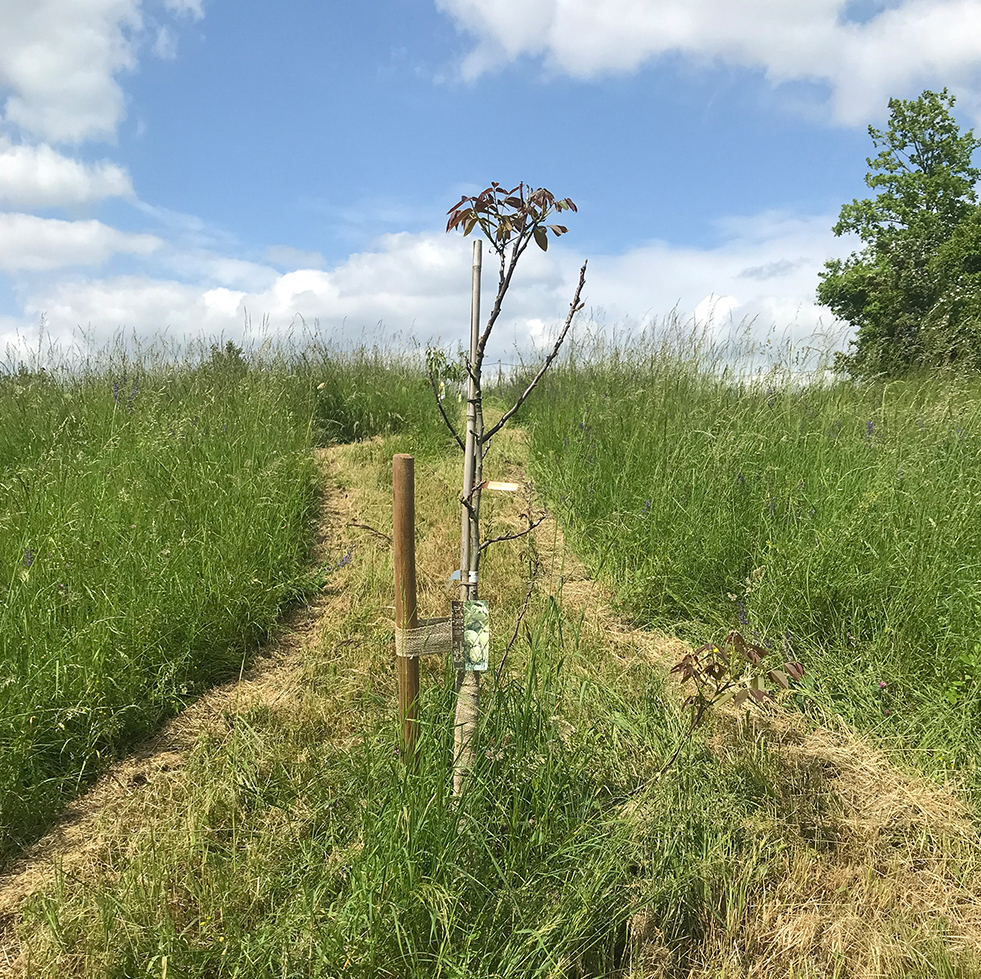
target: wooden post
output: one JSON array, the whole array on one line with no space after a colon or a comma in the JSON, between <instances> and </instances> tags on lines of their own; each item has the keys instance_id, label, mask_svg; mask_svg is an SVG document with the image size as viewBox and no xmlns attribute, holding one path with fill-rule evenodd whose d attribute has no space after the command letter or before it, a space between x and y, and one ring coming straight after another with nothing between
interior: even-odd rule
<instances>
[{"instance_id":1,"label":"wooden post","mask_svg":"<svg viewBox=\"0 0 981 979\"><path fill-rule=\"evenodd\" d=\"M414 535L414 460L411 454L398 454L393 457L393 527L396 630L416 628L418 624ZM403 727L403 760L409 765L414 759L418 728L419 662L416 656L398 655L399 712Z\"/></svg>"}]
</instances>

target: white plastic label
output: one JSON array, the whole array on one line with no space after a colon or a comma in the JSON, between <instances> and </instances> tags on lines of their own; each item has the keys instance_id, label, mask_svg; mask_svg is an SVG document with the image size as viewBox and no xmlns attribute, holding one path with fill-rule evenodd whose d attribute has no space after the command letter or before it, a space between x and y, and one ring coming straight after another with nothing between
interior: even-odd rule
<instances>
[{"instance_id":1,"label":"white plastic label","mask_svg":"<svg viewBox=\"0 0 981 979\"><path fill-rule=\"evenodd\" d=\"M489 608L487 602L475 600L464 602L464 635L463 646L465 671L487 671L489 662Z\"/></svg>"}]
</instances>

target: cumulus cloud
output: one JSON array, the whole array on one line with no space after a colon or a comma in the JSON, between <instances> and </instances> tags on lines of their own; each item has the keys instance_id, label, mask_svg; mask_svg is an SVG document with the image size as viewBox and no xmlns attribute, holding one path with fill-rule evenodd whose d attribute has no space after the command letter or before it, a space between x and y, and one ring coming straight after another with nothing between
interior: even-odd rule
<instances>
[{"instance_id":1,"label":"cumulus cloud","mask_svg":"<svg viewBox=\"0 0 981 979\"><path fill-rule=\"evenodd\" d=\"M86 164L62 155L46 144L36 146L3 144L0 140L0 204L21 207L51 207L84 204L112 197L132 198L134 193L129 176L124 168L106 161L94 164Z\"/></svg>"},{"instance_id":2,"label":"cumulus cloud","mask_svg":"<svg viewBox=\"0 0 981 979\"><path fill-rule=\"evenodd\" d=\"M832 214L805 218L782 212L766 212L748 217L731 217L717 221L718 244L709 248L676 247L662 241L650 242L617 256L601 256L590 263L591 277L590 303L603 309L607 319L637 329L645 328L674 308L683 320L693 317L703 324L710 320L716 332L752 320L756 333L763 334L772 329L797 340L834 327L835 321L828 310L814 303L819 272L828 258L846 255L859 244L850 238L835 238L829 229L835 220Z\"/></svg>"},{"instance_id":3,"label":"cumulus cloud","mask_svg":"<svg viewBox=\"0 0 981 979\"><path fill-rule=\"evenodd\" d=\"M125 114L125 98L116 76L135 67L139 47L145 34L141 0L0 0L0 91L8 91L2 118L6 126L15 126L35 139L61 143L77 143L89 139L111 139ZM164 9L174 17L198 19L204 15L200 0L165 0ZM166 25L157 25L155 48L159 57L173 57L176 43L174 30Z\"/></svg>"},{"instance_id":4,"label":"cumulus cloud","mask_svg":"<svg viewBox=\"0 0 981 979\"><path fill-rule=\"evenodd\" d=\"M77 325L92 326L94 336L106 339L122 326L149 336L168 327L174 334L242 336L245 320L267 323L270 334L286 334L300 319L348 342L382 325L385 334L439 340L450 347L465 340L469 330L471 242L460 237L431 233L384 235L373 249L358 253L330 268L297 267L283 273L244 261L238 264L215 255L203 278L179 282L158 273L181 262L165 251L151 253L158 275L59 280L33 289L23 308L25 330L43 314L50 332L69 340ZM832 215L804 219L776 212L719 222L719 244L710 248L676 248L664 242L651 242L622 254L593 256L589 263L582 328L589 329L589 320L627 333L650 327L674 311L683 321L694 319L721 335L749 319L761 335L773 328L798 340L834 323L828 311L813 304L818 272L826 258L846 253L852 245L831 236ZM508 356L515 344L524 351L543 343L565 317L583 257L562 242L543 253L529 249L519 267L498 326L492 357ZM489 256L485 258L484 307L489 310L497 274ZM130 241L133 250L150 244Z\"/></svg>"},{"instance_id":5,"label":"cumulus cloud","mask_svg":"<svg viewBox=\"0 0 981 979\"><path fill-rule=\"evenodd\" d=\"M858 4L849 0L555 0L436 0L437 4L478 41L462 66L465 75L472 78L499 64L523 56L542 56L551 67L579 78L635 71L644 63L668 53L680 54L701 63L719 62L764 71L771 82L812 81L830 85L834 115L842 122L859 123L882 112L888 97L928 83L964 89L970 99L977 96L981 51L981 0L879 0Z\"/></svg>"},{"instance_id":6,"label":"cumulus cloud","mask_svg":"<svg viewBox=\"0 0 981 979\"><path fill-rule=\"evenodd\" d=\"M33 215L18 213L2 213L0 217L0 271L44 271L75 266L98 266L115 254L147 256L162 245L161 240L152 235L123 233L96 220L80 221L67 221L43 218Z\"/></svg>"},{"instance_id":7,"label":"cumulus cloud","mask_svg":"<svg viewBox=\"0 0 981 979\"><path fill-rule=\"evenodd\" d=\"M14 91L5 101L5 121L37 137L62 142L77 142L91 137L111 138L124 112L124 97L114 75L135 66L134 32L141 27L139 0L90 0L84 4L68 0L4 0L0 5L0 86Z\"/></svg>"}]
</instances>

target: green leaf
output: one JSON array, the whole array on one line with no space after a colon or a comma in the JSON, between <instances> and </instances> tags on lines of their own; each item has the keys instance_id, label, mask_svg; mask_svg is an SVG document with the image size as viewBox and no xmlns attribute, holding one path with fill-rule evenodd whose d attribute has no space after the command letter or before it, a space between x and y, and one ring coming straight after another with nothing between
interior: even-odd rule
<instances>
[{"instance_id":1,"label":"green leaf","mask_svg":"<svg viewBox=\"0 0 981 979\"><path fill-rule=\"evenodd\" d=\"M535 228L534 233L535 242L540 247L542 251L547 251L548 243L547 231L546 228L540 226Z\"/></svg>"}]
</instances>

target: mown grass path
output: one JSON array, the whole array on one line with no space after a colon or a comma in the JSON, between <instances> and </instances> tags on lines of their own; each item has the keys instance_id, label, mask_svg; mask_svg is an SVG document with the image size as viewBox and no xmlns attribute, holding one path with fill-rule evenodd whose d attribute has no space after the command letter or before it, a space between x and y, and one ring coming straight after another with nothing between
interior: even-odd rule
<instances>
[{"instance_id":1,"label":"mown grass path","mask_svg":"<svg viewBox=\"0 0 981 979\"><path fill-rule=\"evenodd\" d=\"M51 977L196 976L776 976L981 976L980 840L973 813L955 794L899 771L844 725L834 732L778 708L760 716L722 713L663 779L653 777L684 728L685 716L664 671L681 649L679 641L634 627L565 545L560 528L546 520L529 543L505 547L486 561L483 589L492 602L495 661L509 636L531 570L538 584L501 687L487 686L477 786L460 809L446 795L446 739L452 707L445 665L423 660L422 771L408 776L394 754L395 675L392 648L390 526L390 456L406 446L391 437L317 452L326 488L315 559L340 565L322 593L289 617L241 681L210 691L104 778L0 885L5 974ZM457 550L456 459L422 453L416 463L420 613L442 614ZM527 449L519 436L501 446L493 477L522 479ZM487 527L520 526L521 499L488 496Z\"/></svg>"}]
</instances>

